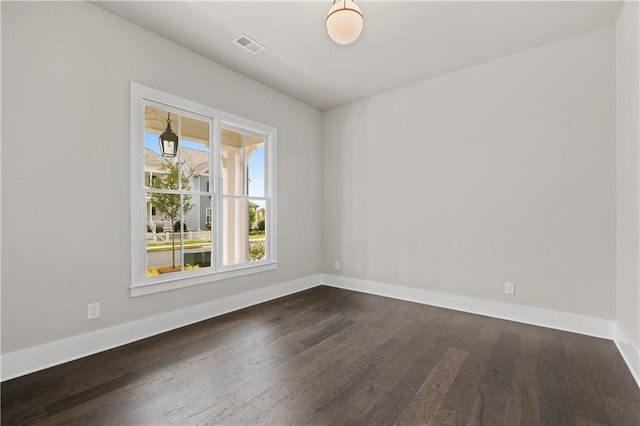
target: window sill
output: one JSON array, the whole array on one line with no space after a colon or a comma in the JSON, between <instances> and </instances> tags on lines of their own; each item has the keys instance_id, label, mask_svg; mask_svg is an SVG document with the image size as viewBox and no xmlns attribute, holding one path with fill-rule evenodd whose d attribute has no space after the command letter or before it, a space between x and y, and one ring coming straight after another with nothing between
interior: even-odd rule
<instances>
[{"instance_id":1,"label":"window sill","mask_svg":"<svg viewBox=\"0 0 640 426\"><path fill-rule=\"evenodd\" d=\"M272 262L268 263L262 263L254 265L248 265L226 270L185 277L184 276L151 283L138 284L130 286L130 293L131 297L136 297L198 285L237 277L274 270L278 268L278 262Z\"/></svg>"}]
</instances>

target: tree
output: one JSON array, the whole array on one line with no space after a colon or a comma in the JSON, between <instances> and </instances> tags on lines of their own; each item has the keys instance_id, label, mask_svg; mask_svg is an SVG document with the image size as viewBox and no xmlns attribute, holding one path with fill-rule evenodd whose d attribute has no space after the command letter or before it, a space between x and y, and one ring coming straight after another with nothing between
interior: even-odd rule
<instances>
[{"instance_id":1,"label":"tree","mask_svg":"<svg viewBox=\"0 0 640 426\"><path fill-rule=\"evenodd\" d=\"M173 226L176 220L180 218L181 210L185 215L195 206L190 202L191 196L187 195L183 195L183 202L181 207L180 194L151 193L151 202L164 220L169 220ZM162 189L179 190L178 164L166 161L160 166L161 172L165 175L153 181L153 189ZM185 173L180 176L181 190L190 190L190 175ZM174 271L176 266L175 255L175 229L172 225L172 265Z\"/></svg>"}]
</instances>

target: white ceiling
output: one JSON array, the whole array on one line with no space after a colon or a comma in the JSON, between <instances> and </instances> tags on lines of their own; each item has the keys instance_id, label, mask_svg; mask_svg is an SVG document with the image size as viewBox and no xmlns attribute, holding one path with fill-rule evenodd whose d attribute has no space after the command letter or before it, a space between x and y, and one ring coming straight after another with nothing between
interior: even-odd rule
<instances>
[{"instance_id":1,"label":"white ceiling","mask_svg":"<svg viewBox=\"0 0 640 426\"><path fill-rule=\"evenodd\" d=\"M622 3L615 1L524 2L392 1L359 1L365 20L363 32L355 43L345 46L334 44L325 33L324 20L333 1L267 1L163 2L131 1L93 2L99 7L299 100L322 110L521 51L615 24ZM253 55L231 42L241 33L245 33L267 47L263 52Z\"/></svg>"}]
</instances>

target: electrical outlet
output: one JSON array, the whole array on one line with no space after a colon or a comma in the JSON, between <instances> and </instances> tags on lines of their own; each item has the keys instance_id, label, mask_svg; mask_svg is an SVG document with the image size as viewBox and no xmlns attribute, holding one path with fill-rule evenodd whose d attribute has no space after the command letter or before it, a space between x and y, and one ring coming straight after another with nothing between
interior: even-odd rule
<instances>
[{"instance_id":1,"label":"electrical outlet","mask_svg":"<svg viewBox=\"0 0 640 426\"><path fill-rule=\"evenodd\" d=\"M336 260L334 265L336 270L340 270L341 269L341 265L339 260Z\"/></svg>"},{"instance_id":2,"label":"electrical outlet","mask_svg":"<svg viewBox=\"0 0 640 426\"><path fill-rule=\"evenodd\" d=\"M90 303L92 304L88 304L87 314L87 318L89 319L93 319L101 317L100 316L100 303Z\"/></svg>"},{"instance_id":3,"label":"electrical outlet","mask_svg":"<svg viewBox=\"0 0 640 426\"><path fill-rule=\"evenodd\" d=\"M515 293L515 283L513 282L505 282L505 290L504 290L506 294L514 295Z\"/></svg>"}]
</instances>

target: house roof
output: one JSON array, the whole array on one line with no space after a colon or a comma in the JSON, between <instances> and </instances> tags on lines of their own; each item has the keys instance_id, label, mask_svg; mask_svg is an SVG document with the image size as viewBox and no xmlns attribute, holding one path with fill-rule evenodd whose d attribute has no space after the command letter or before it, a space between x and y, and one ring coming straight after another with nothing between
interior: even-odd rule
<instances>
[{"instance_id":1,"label":"house roof","mask_svg":"<svg viewBox=\"0 0 640 426\"><path fill-rule=\"evenodd\" d=\"M162 163L163 159L159 154L150 149L145 147L144 156L145 164L151 164L158 165Z\"/></svg>"},{"instance_id":2,"label":"house roof","mask_svg":"<svg viewBox=\"0 0 640 426\"><path fill-rule=\"evenodd\" d=\"M204 151L197 150L183 147L179 148L180 153L180 157L191 173L195 175L199 175L203 172L209 168L209 153Z\"/></svg>"},{"instance_id":3,"label":"house roof","mask_svg":"<svg viewBox=\"0 0 640 426\"><path fill-rule=\"evenodd\" d=\"M209 154L203 151L182 147L179 148L181 158L187 169L194 175L202 175L209 167ZM161 165L166 160L161 155L146 147L145 148L144 154L145 158L145 164Z\"/></svg>"}]
</instances>

